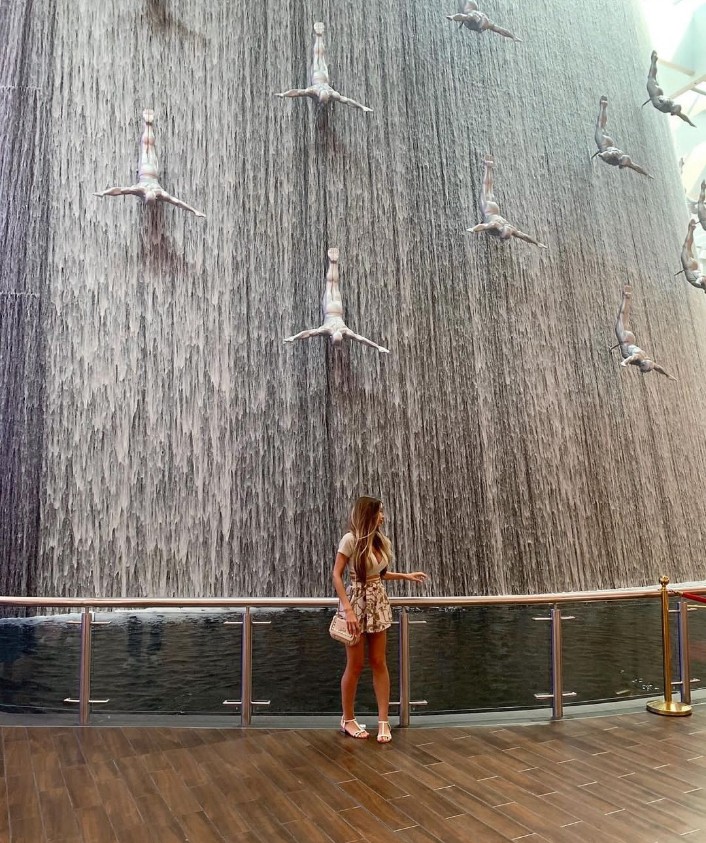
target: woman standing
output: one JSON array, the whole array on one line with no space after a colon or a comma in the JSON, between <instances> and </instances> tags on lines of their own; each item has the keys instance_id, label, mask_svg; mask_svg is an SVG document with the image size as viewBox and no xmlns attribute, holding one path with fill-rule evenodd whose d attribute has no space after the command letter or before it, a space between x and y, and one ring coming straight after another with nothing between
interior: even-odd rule
<instances>
[{"instance_id":1,"label":"woman standing","mask_svg":"<svg viewBox=\"0 0 706 843\"><path fill-rule=\"evenodd\" d=\"M388 743L391 739L388 713L390 690L389 675L386 662L386 630L392 623L392 615L383 580L404 580L423 583L428 577L424 572L397 573L387 570L392 554L391 542L382 532L384 517L382 501L362 495L356 502L350 516L350 529L340 541L333 571L333 582L340 601L340 611L345 615L349 633L361 636L356 644L346 646L347 663L341 682L342 710L341 731L350 737L365 739L370 735L355 721L354 708L357 685L364 663L366 638L368 643L368 659L373 675L373 685L378 707L378 743ZM347 589L343 583L343 573L348 566L351 582Z\"/></svg>"}]
</instances>

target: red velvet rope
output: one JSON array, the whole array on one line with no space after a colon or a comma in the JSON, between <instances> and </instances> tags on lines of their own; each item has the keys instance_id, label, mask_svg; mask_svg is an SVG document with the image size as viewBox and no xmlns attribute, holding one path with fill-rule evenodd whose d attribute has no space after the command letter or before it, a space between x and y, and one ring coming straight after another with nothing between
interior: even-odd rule
<instances>
[{"instance_id":1,"label":"red velvet rope","mask_svg":"<svg viewBox=\"0 0 706 843\"><path fill-rule=\"evenodd\" d=\"M701 595L694 594L689 592L682 592L682 597L695 601L706 604L706 597Z\"/></svg>"}]
</instances>

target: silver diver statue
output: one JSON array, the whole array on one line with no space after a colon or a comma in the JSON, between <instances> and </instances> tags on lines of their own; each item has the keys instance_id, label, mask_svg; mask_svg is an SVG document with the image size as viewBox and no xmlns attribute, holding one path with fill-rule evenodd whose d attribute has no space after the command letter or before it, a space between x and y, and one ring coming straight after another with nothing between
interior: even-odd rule
<instances>
[{"instance_id":1,"label":"silver diver statue","mask_svg":"<svg viewBox=\"0 0 706 843\"><path fill-rule=\"evenodd\" d=\"M467 0L464 6L463 12L452 15L446 15L447 19L459 23L461 29L465 27L472 31L480 33L489 30L518 42L523 41L511 32L497 25L490 20L487 15L480 11L475 0Z\"/></svg>"},{"instance_id":2,"label":"silver diver statue","mask_svg":"<svg viewBox=\"0 0 706 843\"><path fill-rule=\"evenodd\" d=\"M619 343L612 348L620 348L622 359L620 366L636 365L643 374L651 371L655 371L667 377L671 380L677 380L659 365L648 358L645 352L635 344L635 335L630 331L629 324L632 290L631 285L624 285L622 300L617 316L615 327L615 332Z\"/></svg>"},{"instance_id":3,"label":"silver diver statue","mask_svg":"<svg viewBox=\"0 0 706 843\"><path fill-rule=\"evenodd\" d=\"M613 140L605 131L607 120L607 108L608 100L606 96L600 97L599 112L595 133L595 139L599 150L591 158L597 156L610 165L617 166L621 169L629 168L652 179L652 176L641 167L633 162L629 156L616 147Z\"/></svg>"},{"instance_id":4,"label":"silver diver statue","mask_svg":"<svg viewBox=\"0 0 706 843\"><path fill-rule=\"evenodd\" d=\"M689 221L687 234L681 252L681 263L683 268L676 275L684 273L686 280L693 286L706 292L706 276L703 275L700 269L700 264L694 252L694 230L697 224L696 220L692 219Z\"/></svg>"},{"instance_id":5,"label":"silver diver statue","mask_svg":"<svg viewBox=\"0 0 706 843\"><path fill-rule=\"evenodd\" d=\"M138 183L129 187L114 187L93 195L101 197L110 196L133 195L139 197L148 205L152 205L159 201L163 201L188 211L199 217L205 217L205 215L178 199L172 196L161 187L158 180L158 161L156 156L153 126L154 122L154 113L150 110L143 111L144 129L141 139L140 157L138 169Z\"/></svg>"},{"instance_id":6,"label":"silver diver statue","mask_svg":"<svg viewBox=\"0 0 706 843\"><path fill-rule=\"evenodd\" d=\"M339 274L338 270L339 250L331 247L328 251L329 265L326 276L326 284L322 304L324 316L323 324L319 328L305 330L293 336L284 339L284 343L291 343L297 340L310 338L316 336L330 336L334 347L340 346L345 337L376 349L381 353L389 353L389 350L354 332L348 328L343 319L344 310L339 285Z\"/></svg>"},{"instance_id":7,"label":"silver diver statue","mask_svg":"<svg viewBox=\"0 0 706 843\"><path fill-rule=\"evenodd\" d=\"M328 69L326 62L326 56L323 36L325 29L324 22L314 22L314 36L313 59L310 78L311 82L310 87L303 89L292 89L275 95L279 97L309 97L317 101L320 106L325 106L331 101L338 102L356 107L366 112L372 112L372 109L354 100L344 96L331 87Z\"/></svg>"},{"instance_id":8,"label":"silver diver statue","mask_svg":"<svg viewBox=\"0 0 706 843\"><path fill-rule=\"evenodd\" d=\"M651 102L655 109L663 113L673 116L677 116L691 126L696 127L686 114L682 114L682 106L674 102L674 100L664 97L664 92L657 82L657 63L658 57L657 52L653 50L651 54L651 64L648 74L647 83L648 99L641 105L643 106Z\"/></svg>"},{"instance_id":9,"label":"silver diver statue","mask_svg":"<svg viewBox=\"0 0 706 843\"><path fill-rule=\"evenodd\" d=\"M515 237L542 248L547 247L509 223L500 213L499 205L496 203L493 191L493 175L494 159L489 156L484 160L484 175L481 192L480 203L484 221L466 230L473 233L480 233L484 232L505 241Z\"/></svg>"}]
</instances>

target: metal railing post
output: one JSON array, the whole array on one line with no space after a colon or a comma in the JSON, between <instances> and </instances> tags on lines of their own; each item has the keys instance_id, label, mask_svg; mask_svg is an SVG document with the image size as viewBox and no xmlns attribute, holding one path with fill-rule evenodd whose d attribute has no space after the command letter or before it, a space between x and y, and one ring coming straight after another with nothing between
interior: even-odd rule
<instances>
[{"instance_id":1,"label":"metal railing post","mask_svg":"<svg viewBox=\"0 0 706 843\"><path fill-rule=\"evenodd\" d=\"M91 699L92 637L92 629L93 625L101 626L110 623L106 621L99 622L94 620L94 615L89 606L83 606L80 621L68 620L69 624L80 626L79 684L79 698L66 697L64 703L79 704L79 725L84 726L89 724L91 704L107 704L111 699Z\"/></svg>"},{"instance_id":2,"label":"metal railing post","mask_svg":"<svg viewBox=\"0 0 706 843\"><path fill-rule=\"evenodd\" d=\"M410 692L409 625L409 616L406 609L401 609L399 620L399 727L408 727L410 723Z\"/></svg>"},{"instance_id":3,"label":"metal railing post","mask_svg":"<svg viewBox=\"0 0 706 843\"><path fill-rule=\"evenodd\" d=\"M88 607L84 607L81 615L80 636L80 662L79 685L79 725L84 726L88 724L90 715L91 670L92 662L92 630L93 614Z\"/></svg>"},{"instance_id":4,"label":"metal railing post","mask_svg":"<svg viewBox=\"0 0 706 843\"><path fill-rule=\"evenodd\" d=\"M563 652L562 629L562 614L560 606L554 604L551 608L549 617L534 617L535 621L549 621L551 625L551 679L552 689L551 693L533 694L537 700L552 699L552 720L563 719L563 697L576 697L576 692L563 692ZM574 615L568 615L563 620L574 620Z\"/></svg>"},{"instance_id":5,"label":"metal railing post","mask_svg":"<svg viewBox=\"0 0 706 843\"><path fill-rule=\"evenodd\" d=\"M680 694L681 702L687 704L691 704L691 669L689 648L688 617L689 606L686 598L680 597L678 605L678 652L680 671Z\"/></svg>"},{"instance_id":6,"label":"metal railing post","mask_svg":"<svg viewBox=\"0 0 706 843\"><path fill-rule=\"evenodd\" d=\"M669 597L667 589L669 577L660 576L661 596L662 646L663 666L664 700L652 700L646 704L647 710L658 715L669 716L684 716L693 713L690 705L672 700L671 661L671 647L669 609Z\"/></svg>"},{"instance_id":7,"label":"metal railing post","mask_svg":"<svg viewBox=\"0 0 706 843\"><path fill-rule=\"evenodd\" d=\"M247 606L242 616L242 621L225 621L223 625L230 626L237 625L242 626L241 649L241 700L235 700L225 699L222 705L231 706L239 706L241 710L241 726L250 726L252 717L252 706L269 706L271 701L252 701L252 625L257 624L269 625L271 621L253 621L251 615L251 608Z\"/></svg>"},{"instance_id":8,"label":"metal railing post","mask_svg":"<svg viewBox=\"0 0 706 843\"><path fill-rule=\"evenodd\" d=\"M551 650L552 672L552 719L557 720L563 718L563 664L562 619L561 608L555 605L551 609Z\"/></svg>"},{"instance_id":9,"label":"metal railing post","mask_svg":"<svg viewBox=\"0 0 706 843\"><path fill-rule=\"evenodd\" d=\"M252 620L250 607L246 607L243 615L242 628L241 661L241 727L251 726L252 710Z\"/></svg>"}]
</instances>

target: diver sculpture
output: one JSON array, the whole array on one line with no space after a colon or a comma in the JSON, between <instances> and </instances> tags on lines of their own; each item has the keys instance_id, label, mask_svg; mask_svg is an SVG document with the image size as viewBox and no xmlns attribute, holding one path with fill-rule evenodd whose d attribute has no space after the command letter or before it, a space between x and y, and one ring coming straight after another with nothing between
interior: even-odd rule
<instances>
[{"instance_id":1,"label":"diver sculpture","mask_svg":"<svg viewBox=\"0 0 706 843\"><path fill-rule=\"evenodd\" d=\"M676 275L684 273L687 281L693 286L706 292L706 277L701 273L700 264L694 252L694 230L697 224L696 220L690 219L688 226L688 231L681 252L681 263L683 268Z\"/></svg>"},{"instance_id":2,"label":"diver sculpture","mask_svg":"<svg viewBox=\"0 0 706 843\"><path fill-rule=\"evenodd\" d=\"M674 102L674 100L664 97L664 90L658 85L656 77L657 73L657 52L653 50L651 54L651 63L648 75L647 82L648 100L643 103L642 107L650 102L658 111L673 116L677 116L691 126L696 127L694 123L690 120L688 116L682 113L682 106Z\"/></svg>"},{"instance_id":3,"label":"diver sculpture","mask_svg":"<svg viewBox=\"0 0 706 843\"><path fill-rule=\"evenodd\" d=\"M205 215L178 199L172 196L161 187L158 180L158 162L155 150L155 144L153 127L154 121L154 113L150 110L143 111L144 129L141 139L141 146L138 173L138 183L129 187L114 187L93 195L101 197L108 196L133 195L139 197L148 205L153 205L159 201L163 201L188 211L199 217L205 217Z\"/></svg>"},{"instance_id":4,"label":"diver sculpture","mask_svg":"<svg viewBox=\"0 0 706 843\"><path fill-rule=\"evenodd\" d=\"M602 96L600 100L598 117L596 126L595 137L598 150L591 158L597 156L610 165L617 166L621 169L629 168L652 179L652 176L641 167L633 162L629 156L616 147L613 140L605 131L607 120L607 108L608 100L606 96Z\"/></svg>"},{"instance_id":5,"label":"diver sculpture","mask_svg":"<svg viewBox=\"0 0 706 843\"><path fill-rule=\"evenodd\" d=\"M338 102L356 107L366 112L372 112L372 109L354 100L344 96L331 87L326 59L325 47L323 37L325 26L323 22L315 22L314 27L315 36L313 52L313 60L311 70L311 85L305 89L291 89L285 92L274 94L279 97L309 97L317 101L320 106L325 106L331 101Z\"/></svg>"},{"instance_id":6,"label":"diver sculpture","mask_svg":"<svg viewBox=\"0 0 706 843\"><path fill-rule=\"evenodd\" d=\"M493 191L493 175L494 159L489 156L484 161L484 175L481 192L480 203L484 221L466 230L473 233L480 233L485 232L504 241L515 237L542 248L548 247L512 225L500 214L499 206L496 202Z\"/></svg>"},{"instance_id":7,"label":"diver sculpture","mask_svg":"<svg viewBox=\"0 0 706 843\"><path fill-rule=\"evenodd\" d=\"M328 250L329 265L326 277L326 285L322 303L324 316L323 324L319 328L305 330L293 336L284 339L284 343L291 343L296 340L307 339L316 336L330 336L334 347L340 346L345 337L376 349L381 353L389 353L389 350L354 332L348 328L343 319L343 305L339 285L339 274L338 269L339 251L336 247Z\"/></svg>"},{"instance_id":8,"label":"diver sculpture","mask_svg":"<svg viewBox=\"0 0 706 843\"><path fill-rule=\"evenodd\" d=\"M635 335L630 331L629 324L632 290L631 285L625 285L621 305L618 312L614 330L619 343L612 348L620 348L622 358L620 366L636 365L643 374L651 371L655 371L667 377L671 380L677 380L660 366L648 358L645 352L635 344Z\"/></svg>"},{"instance_id":9,"label":"diver sculpture","mask_svg":"<svg viewBox=\"0 0 706 843\"><path fill-rule=\"evenodd\" d=\"M463 12L445 16L451 21L458 22L461 28L465 27L473 31L480 33L489 30L494 32L500 35L511 39L516 42L523 41L508 30L501 27L490 21L487 15L479 11L477 3L473 0L468 0L465 4Z\"/></svg>"}]
</instances>

